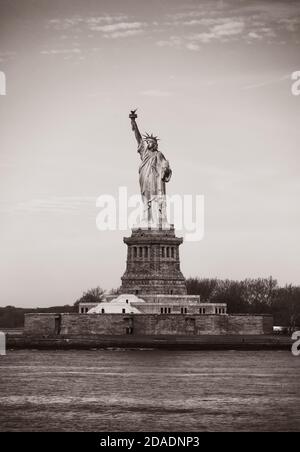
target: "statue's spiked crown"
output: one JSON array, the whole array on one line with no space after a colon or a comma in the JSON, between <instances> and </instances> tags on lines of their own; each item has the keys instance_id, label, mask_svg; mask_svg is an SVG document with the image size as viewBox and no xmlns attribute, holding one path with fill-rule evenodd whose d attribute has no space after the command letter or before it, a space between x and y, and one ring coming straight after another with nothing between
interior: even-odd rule
<instances>
[{"instance_id":1,"label":"statue's spiked crown","mask_svg":"<svg viewBox=\"0 0 300 452\"><path fill-rule=\"evenodd\" d=\"M152 140L156 142L156 144L159 140L160 139L152 134L151 135L147 133L143 135L143 136L146 141L148 140Z\"/></svg>"}]
</instances>

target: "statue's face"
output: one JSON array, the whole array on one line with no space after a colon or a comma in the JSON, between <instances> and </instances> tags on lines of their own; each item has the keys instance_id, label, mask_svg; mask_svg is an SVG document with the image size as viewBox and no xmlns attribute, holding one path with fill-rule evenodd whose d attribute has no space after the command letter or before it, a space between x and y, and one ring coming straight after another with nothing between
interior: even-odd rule
<instances>
[{"instance_id":1,"label":"statue's face","mask_svg":"<svg viewBox=\"0 0 300 452\"><path fill-rule=\"evenodd\" d=\"M156 141L151 139L148 139L147 141L148 149L152 151L153 151L157 150L158 146Z\"/></svg>"}]
</instances>

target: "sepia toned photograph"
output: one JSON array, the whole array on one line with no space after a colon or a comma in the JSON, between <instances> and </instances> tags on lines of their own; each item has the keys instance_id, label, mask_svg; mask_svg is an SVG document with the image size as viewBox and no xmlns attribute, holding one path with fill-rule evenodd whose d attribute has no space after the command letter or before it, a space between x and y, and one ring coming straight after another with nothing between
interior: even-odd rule
<instances>
[{"instance_id":1,"label":"sepia toned photograph","mask_svg":"<svg viewBox=\"0 0 300 452\"><path fill-rule=\"evenodd\" d=\"M300 432L300 150L300 1L289 0L0 0L0 432L93 432L85 449L118 447L125 450L200 446L202 432Z\"/></svg>"}]
</instances>

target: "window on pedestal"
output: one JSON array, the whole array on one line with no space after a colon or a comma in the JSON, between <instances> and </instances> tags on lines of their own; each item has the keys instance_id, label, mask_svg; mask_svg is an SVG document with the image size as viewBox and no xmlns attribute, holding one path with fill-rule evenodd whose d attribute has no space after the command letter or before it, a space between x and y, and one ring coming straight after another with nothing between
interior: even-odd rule
<instances>
[{"instance_id":1,"label":"window on pedestal","mask_svg":"<svg viewBox=\"0 0 300 452\"><path fill-rule=\"evenodd\" d=\"M175 254L175 250L173 246L171 249L171 257L174 258Z\"/></svg>"},{"instance_id":2,"label":"window on pedestal","mask_svg":"<svg viewBox=\"0 0 300 452\"><path fill-rule=\"evenodd\" d=\"M165 247L162 247L162 258L165 258Z\"/></svg>"},{"instance_id":3,"label":"window on pedestal","mask_svg":"<svg viewBox=\"0 0 300 452\"><path fill-rule=\"evenodd\" d=\"M134 258L138 257L137 256L137 248L135 247L133 248L134 254Z\"/></svg>"},{"instance_id":4,"label":"window on pedestal","mask_svg":"<svg viewBox=\"0 0 300 452\"><path fill-rule=\"evenodd\" d=\"M143 248L141 247L139 247L139 257L142 258L143 256Z\"/></svg>"},{"instance_id":5,"label":"window on pedestal","mask_svg":"<svg viewBox=\"0 0 300 452\"><path fill-rule=\"evenodd\" d=\"M170 249L168 246L166 249L166 257L169 258L170 254Z\"/></svg>"}]
</instances>

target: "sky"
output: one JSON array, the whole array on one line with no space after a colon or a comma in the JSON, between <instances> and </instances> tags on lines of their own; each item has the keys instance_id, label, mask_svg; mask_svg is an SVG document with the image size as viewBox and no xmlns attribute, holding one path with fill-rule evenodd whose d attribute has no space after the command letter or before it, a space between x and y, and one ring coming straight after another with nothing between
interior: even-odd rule
<instances>
[{"instance_id":1,"label":"sky","mask_svg":"<svg viewBox=\"0 0 300 452\"><path fill-rule=\"evenodd\" d=\"M138 192L138 155L128 116L130 109L138 108L138 123L142 132L152 132L160 137L160 148L170 162L174 174L167 188L169 194L203 195L205 200L205 233L202 241L184 243L181 247L181 265L184 276L214 277L236 279L274 276L281 285L289 283L300 284L299 196L300 97L291 94L291 73L300 70L300 1L252 0L203 1L163 0L146 1L136 0L0 0L0 70L6 75L6 96L0 96L0 306L40 307L74 303L84 291L99 285L107 290L118 287L125 269L126 249L123 239L131 231L99 231L96 227L96 199L103 194L117 195L119 186L126 186L130 195Z\"/></svg>"}]
</instances>

